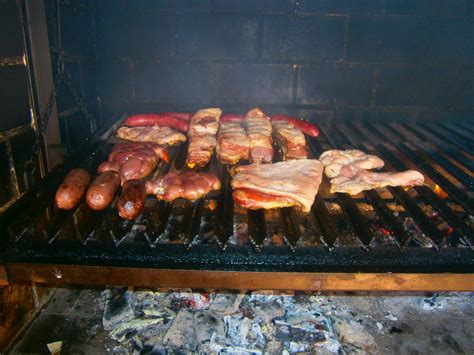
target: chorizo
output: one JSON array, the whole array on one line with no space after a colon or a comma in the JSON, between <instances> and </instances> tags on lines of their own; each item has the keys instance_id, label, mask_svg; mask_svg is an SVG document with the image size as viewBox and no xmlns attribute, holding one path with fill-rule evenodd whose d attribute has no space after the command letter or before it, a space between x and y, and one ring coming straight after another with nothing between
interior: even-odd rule
<instances>
[{"instance_id":1,"label":"chorizo","mask_svg":"<svg viewBox=\"0 0 474 355\"><path fill-rule=\"evenodd\" d=\"M73 169L68 173L56 192L55 199L55 203L58 208L65 210L71 210L80 202L84 195L89 184L90 184L91 176L86 170L82 169Z\"/></svg>"},{"instance_id":2,"label":"chorizo","mask_svg":"<svg viewBox=\"0 0 474 355\"><path fill-rule=\"evenodd\" d=\"M120 179L119 174L115 171L110 170L103 173L94 179L87 191L86 196L86 202L89 207L93 210L102 210L106 208L111 204L120 185Z\"/></svg>"},{"instance_id":3,"label":"chorizo","mask_svg":"<svg viewBox=\"0 0 474 355\"><path fill-rule=\"evenodd\" d=\"M126 181L123 186L121 195L119 198L117 205L119 216L124 219L131 220L135 219L141 212L144 206L147 194L145 184L139 180L134 179Z\"/></svg>"}]
</instances>

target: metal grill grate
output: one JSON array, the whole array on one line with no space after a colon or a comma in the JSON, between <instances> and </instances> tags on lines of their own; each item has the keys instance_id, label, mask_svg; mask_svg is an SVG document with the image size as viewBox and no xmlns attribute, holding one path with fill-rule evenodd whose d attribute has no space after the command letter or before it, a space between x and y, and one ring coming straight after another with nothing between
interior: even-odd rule
<instances>
[{"instance_id":1,"label":"metal grill grate","mask_svg":"<svg viewBox=\"0 0 474 355\"><path fill-rule=\"evenodd\" d=\"M328 180L324 179L310 214L303 214L291 208L271 211L247 211L233 206L230 178L226 170L214 157L205 169L219 176L223 187L220 191L194 203L178 200L171 204L149 197L142 215L135 221L122 221L114 207L102 212L92 212L84 203L72 212L57 211L52 204L55 189L69 166L51 176L40 190L27 195L3 217L5 228L3 257L6 262L55 263L71 264L224 270L293 271L395 271L438 272L445 271L472 272L474 263L473 244L473 151L474 124L470 122L450 123L405 121L393 122L348 121L320 121L321 136L309 142L312 157L318 157L323 150L357 148L379 156L386 162L385 171L413 169L421 170L427 178L427 185L408 189L393 187L368 191L356 196L339 193L330 195ZM98 143L81 165L92 171L104 160L111 145ZM184 165L186 150L184 146L171 149L172 163L158 165L159 173L164 174L173 165L178 170Z\"/></svg>"}]
</instances>

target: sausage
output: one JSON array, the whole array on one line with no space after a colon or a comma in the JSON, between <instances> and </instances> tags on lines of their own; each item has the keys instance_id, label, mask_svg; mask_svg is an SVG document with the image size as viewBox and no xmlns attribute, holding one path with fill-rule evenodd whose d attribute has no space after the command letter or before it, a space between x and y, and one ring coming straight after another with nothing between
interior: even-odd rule
<instances>
[{"instance_id":1,"label":"sausage","mask_svg":"<svg viewBox=\"0 0 474 355\"><path fill-rule=\"evenodd\" d=\"M82 169L73 169L68 173L56 192L55 199L55 203L58 208L66 210L71 210L80 202L84 195L89 184L90 184L91 176L86 170Z\"/></svg>"},{"instance_id":2,"label":"sausage","mask_svg":"<svg viewBox=\"0 0 474 355\"><path fill-rule=\"evenodd\" d=\"M185 121L188 122L190 121L193 115L189 113L177 112L165 112L161 114L174 117Z\"/></svg>"},{"instance_id":3,"label":"sausage","mask_svg":"<svg viewBox=\"0 0 474 355\"><path fill-rule=\"evenodd\" d=\"M189 123L183 120L169 115L159 114L137 114L135 115L128 116L126 120L125 120L123 125L132 127L137 126L151 126L155 125L168 127L177 129L182 132L188 132Z\"/></svg>"},{"instance_id":4,"label":"sausage","mask_svg":"<svg viewBox=\"0 0 474 355\"><path fill-rule=\"evenodd\" d=\"M319 129L314 125L299 119L295 118L285 115L274 115L270 117L272 121L286 121L291 124L296 128L300 130L304 133L312 137L317 137L319 134Z\"/></svg>"},{"instance_id":5,"label":"sausage","mask_svg":"<svg viewBox=\"0 0 474 355\"><path fill-rule=\"evenodd\" d=\"M103 173L95 179L93 181L87 191L86 196L86 202L89 207L93 210L102 210L106 208L111 204L120 185L120 178L118 173L114 171L110 170Z\"/></svg>"},{"instance_id":6,"label":"sausage","mask_svg":"<svg viewBox=\"0 0 474 355\"><path fill-rule=\"evenodd\" d=\"M131 220L135 219L141 212L144 206L146 198L146 192L145 183L139 180L132 179L134 180L128 180L123 186L121 195L119 198L117 205L119 216L124 219Z\"/></svg>"}]
</instances>

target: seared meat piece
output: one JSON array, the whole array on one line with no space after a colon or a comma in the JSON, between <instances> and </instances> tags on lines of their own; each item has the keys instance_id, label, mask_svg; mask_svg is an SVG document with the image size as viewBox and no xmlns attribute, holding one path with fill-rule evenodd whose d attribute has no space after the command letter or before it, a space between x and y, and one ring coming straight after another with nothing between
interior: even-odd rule
<instances>
[{"instance_id":1,"label":"seared meat piece","mask_svg":"<svg viewBox=\"0 0 474 355\"><path fill-rule=\"evenodd\" d=\"M236 170L237 174L233 178L231 184L234 189L233 196L235 202L242 207L252 209L258 209L262 208L267 209L295 206L299 207L303 212L309 212L319 188L322 179L323 167L319 160L304 159L293 160L271 164L254 164L243 166L239 166Z\"/></svg>"},{"instance_id":2,"label":"seared meat piece","mask_svg":"<svg viewBox=\"0 0 474 355\"><path fill-rule=\"evenodd\" d=\"M222 111L217 108L206 109L200 110L191 118L190 125L188 132L189 144L188 149L188 153L186 162L189 167L200 166L205 166L209 161L214 151L216 144L216 134L219 127L219 121Z\"/></svg>"},{"instance_id":3,"label":"seared meat piece","mask_svg":"<svg viewBox=\"0 0 474 355\"><path fill-rule=\"evenodd\" d=\"M317 137L319 134L319 129L314 125L299 119L290 116L284 115L275 115L271 116L272 123L277 122L287 122L305 134L312 137Z\"/></svg>"},{"instance_id":4,"label":"seared meat piece","mask_svg":"<svg viewBox=\"0 0 474 355\"><path fill-rule=\"evenodd\" d=\"M153 179L146 182L147 193L156 195L159 200L172 201L178 198L183 198L193 201L207 195L212 190L218 190L221 186L220 182L217 177L211 174L202 172L197 172L193 170L189 170L181 172L170 172L161 178Z\"/></svg>"},{"instance_id":5,"label":"seared meat piece","mask_svg":"<svg viewBox=\"0 0 474 355\"><path fill-rule=\"evenodd\" d=\"M260 109L256 108L248 112L245 117L245 124L247 133L249 138L250 156L250 161L253 163L269 163L273 160L272 131L272 126L269 117L264 114Z\"/></svg>"},{"instance_id":6,"label":"seared meat piece","mask_svg":"<svg viewBox=\"0 0 474 355\"><path fill-rule=\"evenodd\" d=\"M131 141L138 142L152 142L161 145L174 145L186 141L186 136L174 129L168 127L152 126L147 127L122 127L118 129L117 134L119 138Z\"/></svg>"},{"instance_id":7,"label":"seared meat piece","mask_svg":"<svg viewBox=\"0 0 474 355\"><path fill-rule=\"evenodd\" d=\"M383 167L384 163L381 159L376 156L367 154L359 150L329 150L320 155L320 159L325 167L325 175L330 178L331 187L329 191L346 193L354 195L366 190L388 186L421 186L424 182L424 176L417 171L411 170L400 172L390 172L384 173L370 172L366 170Z\"/></svg>"},{"instance_id":8,"label":"seared meat piece","mask_svg":"<svg viewBox=\"0 0 474 355\"><path fill-rule=\"evenodd\" d=\"M243 159L247 160L249 157L249 140L246 131L242 125L244 116L232 115L224 115L220 121L220 126L217 139L218 144L216 150L219 160L225 164L236 164L239 160Z\"/></svg>"},{"instance_id":9,"label":"seared meat piece","mask_svg":"<svg viewBox=\"0 0 474 355\"><path fill-rule=\"evenodd\" d=\"M341 192L353 195L357 194L363 191L378 188L389 186L420 186L424 184L424 176L416 170L409 170L401 172L386 172L382 173L378 172L371 172L364 170L359 170L353 175L348 177L343 175L331 179L331 185L330 192Z\"/></svg>"},{"instance_id":10,"label":"seared meat piece","mask_svg":"<svg viewBox=\"0 0 474 355\"><path fill-rule=\"evenodd\" d=\"M299 129L295 127L290 123L286 121L274 121L272 123L276 139L280 147L283 154L283 159L287 160L294 159L302 159L307 158L308 152L306 146L306 140L304 135Z\"/></svg>"},{"instance_id":11,"label":"seared meat piece","mask_svg":"<svg viewBox=\"0 0 474 355\"><path fill-rule=\"evenodd\" d=\"M160 158L165 161L169 161L169 157L166 149L156 144L150 143L120 143L115 145L108 157L108 161L101 164L98 168L98 172L102 173L109 170L117 171L119 173L122 183L128 180L135 179L141 179L151 173L156 166Z\"/></svg>"},{"instance_id":12,"label":"seared meat piece","mask_svg":"<svg viewBox=\"0 0 474 355\"><path fill-rule=\"evenodd\" d=\"M350 150L329 150L322 153L319 159L323 164L325 168L325 175L329 178L340 176L340 175L349 176L359 170L367 170L380 168L384 166L384 162L378 156L367 154L359 150L352 149Z\"/></svg>"}]
</instances>

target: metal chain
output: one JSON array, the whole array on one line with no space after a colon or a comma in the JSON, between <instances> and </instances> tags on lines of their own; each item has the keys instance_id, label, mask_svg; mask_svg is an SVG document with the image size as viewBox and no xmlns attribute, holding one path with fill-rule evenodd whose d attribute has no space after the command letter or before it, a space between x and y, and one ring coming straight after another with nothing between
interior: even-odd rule
<instances>
[{"instance_id":1,"label":"metal chain","mask_svg":"<svg viewBox=\"0 0 474 355\"><path fill-rule=\"evenodd\" d=\"M37 122L37 128L36 139L34 144L30 161L28 163L36 164L36 157L39 151L40 143L46 132L49 120L52 114L55 105L57 101L57 96L60 86L62 85L72 97L75 103L88 122L92 133L96 130L95 122L87 107L81 94L78 93L70 82L65 74L63 56L63 52L59 41L57 44L57 72L52 89L48 98L47 104L43 113L40 113ZM60 29L59 24L59 1L56 4L56 12L57 12L55 20L56 24L56 30L57 34L55 38L59 38Z\"/></svg>"}]
</instances>

